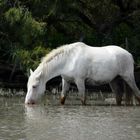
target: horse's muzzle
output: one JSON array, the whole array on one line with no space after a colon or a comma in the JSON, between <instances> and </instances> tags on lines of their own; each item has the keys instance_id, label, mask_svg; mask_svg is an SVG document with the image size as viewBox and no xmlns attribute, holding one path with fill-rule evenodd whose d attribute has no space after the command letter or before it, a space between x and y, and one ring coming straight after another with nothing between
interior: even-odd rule
<instances>
[{"instance_id":1,"label":"horse's muzzle","mask_svg":"<svg viewBox=\"0 0 140 140\"><path fill-rule=\"evenodd\" d=\"M29 100L26 102L25 103L25 104L32 105L36 104L35 100L31 100L33 99Z\"/></svg>"}]
</instances>

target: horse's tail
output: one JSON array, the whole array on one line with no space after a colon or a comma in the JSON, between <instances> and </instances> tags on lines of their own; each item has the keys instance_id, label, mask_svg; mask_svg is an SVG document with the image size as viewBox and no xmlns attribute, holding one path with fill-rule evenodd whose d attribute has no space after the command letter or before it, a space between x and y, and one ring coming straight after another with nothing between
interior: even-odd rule
<instances>
[{"instance_id":1,"label":"horse's tail","mask_svg":"<svg viewBox=\"0 0 140 140\"><path fill-rule=\"evenodd\" d=\"M140 92L136 84L134 74L134 61L133 56L129 53L128 53L124 56L127 56L121 61L125 61L122 64L124 65L121 65L123 69L122 69L121 73L122 71L122 75L120 75L124 81L125 89L124 87L125 97L126 104L128 101L128 104L133 104L133 102L132 95L134 94L140 104Z\"/></svg>"}]
</instances>

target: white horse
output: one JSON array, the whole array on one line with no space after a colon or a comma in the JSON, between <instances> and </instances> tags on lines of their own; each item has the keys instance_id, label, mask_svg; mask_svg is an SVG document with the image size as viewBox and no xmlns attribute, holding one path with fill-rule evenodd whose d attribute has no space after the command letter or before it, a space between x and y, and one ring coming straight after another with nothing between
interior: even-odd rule
<instances>
[{"instance_id":1,"label":"white horse","mask_svg":"<svg viewBox=\"0 0 140 140\"><path fill-rule=\"evenodd\" d=\"M120 76L127 84L132 90L134 94L140 102L140 92L136 85L134 77L134 68L132 55L127 51L117 46L109 45L111 46L97 47L92 47L85 44L81 42L71 44L62 46L54 50L47 55L42 60L40 64L34 72L30 70L31 75L28 80L27 89L27 94L25 100L25 104L35 104L44 92L45 88L46 82L55 77L61 75L62 77L62 86L61 99L61 103L64 104L69 88L70 82L74 82L77 86L79 95L83 105L86 103L85 86L86 80L94 85L109 83L113 91L116 95L116 101L118 105L121 104L122 97L122 93L120 93L118 81L117 76Z\"/></svg>"}]
</instances>

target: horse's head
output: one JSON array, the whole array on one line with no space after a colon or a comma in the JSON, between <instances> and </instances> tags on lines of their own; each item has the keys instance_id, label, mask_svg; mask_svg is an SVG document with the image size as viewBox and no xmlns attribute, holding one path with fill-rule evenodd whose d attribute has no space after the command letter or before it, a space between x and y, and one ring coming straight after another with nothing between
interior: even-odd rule
<instances>
[{"instance_id":1,"label":"horse's head","mask_svg":"<svg viewBox=\"0 0 140 140\"><path fill-rule=\"evenodd\" d=\"M45 82L44 84L43 79L42 72L36 72L38 71L32 72L34 71L30 70L30 76L28 80L27 87L27 92L25 100L26 105L27 104L36 104L39 99L44 92L45 90Z\"/></svg>"}]
</instances>

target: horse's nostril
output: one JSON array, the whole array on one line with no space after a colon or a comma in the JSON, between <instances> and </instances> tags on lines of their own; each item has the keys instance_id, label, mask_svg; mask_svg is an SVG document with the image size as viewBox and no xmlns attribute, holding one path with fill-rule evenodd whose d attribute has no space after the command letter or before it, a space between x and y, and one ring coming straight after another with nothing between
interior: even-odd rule
<instances>
[{"instance_id":1,"label":"horse's nostril","mask_svg":"<svg viewBox=\"0 0 140 140\"><path fill-rule=\"evenodd\" d=\"M30 100L26 103L29 105L32 104L33 106L36 102L34 100Z\"/></svg>"},{"instance_id":2,"label":"horse's nostril","mask_svg":"<svg viewBox=\"0 0 140 140\"><path fill-rule=\"evenodd\" d=\"M32 104L32 105L36 103L34 101L30 103Z\"/></svg>"}]
</instances>

